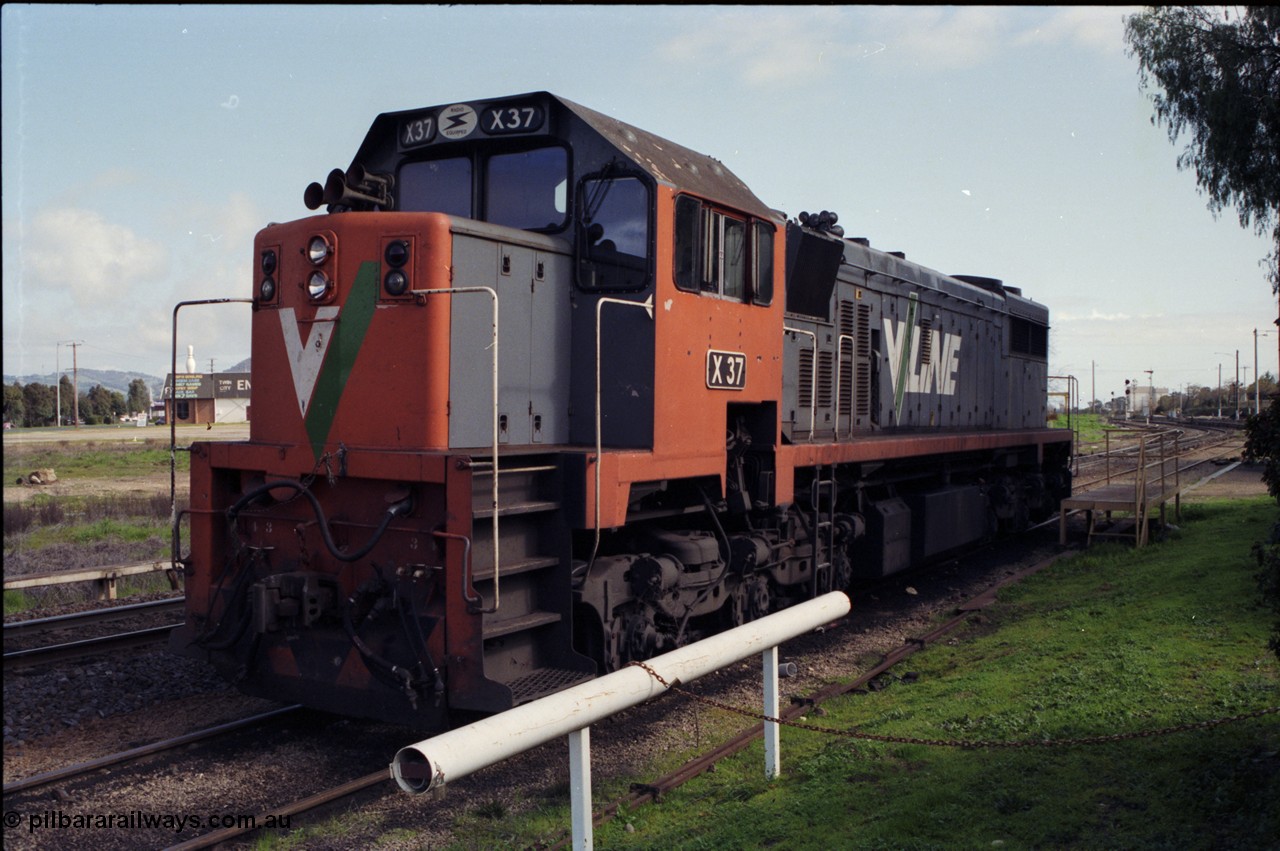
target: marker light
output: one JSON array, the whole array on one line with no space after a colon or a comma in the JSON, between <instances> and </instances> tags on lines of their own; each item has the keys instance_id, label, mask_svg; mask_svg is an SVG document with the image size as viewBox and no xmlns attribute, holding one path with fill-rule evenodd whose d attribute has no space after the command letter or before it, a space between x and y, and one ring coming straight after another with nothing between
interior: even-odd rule
<instances>
[{"instance_id":1,"label":"marker light","mask_svg":"<svg viewBox=\"0 0 1280 851\"><path fill-rule=\"evenodd\" d=\"M318 266L322 264L328 259L330 251L330 247L325 237L318 235L313 237L308 244L307 253L308 258L312 264Z\"/></svg>"},{"instance_id":2,"label":"marker light","mask_svg":"<svg viewBox=\"0 0 1280 851\"><path fill-rule=\"evenodd\" d=\"M330 286L330 282L327 276L321 271L315 271L310 276L307 283L308 295L314 301L321 301L329 292Z\"/></svg>"},{"instance_id":3,"label":"marker light","mask_svg":"<svg viewBox=\"0 0 1280 851\"><path fill-rule=\"evenodd\" d=\"M407 263L409 256L409 246L403 241L397 240L388 244L385 250L384 254L387 264L396 269L403 267Z\"/></svg>"},{"instance_id":4,"label":"marker light","mask_svg":"<svg viewBox=\"0 0 1280 851\"><path fill-rule=\"evenodd\" d=\"M400 296L405 292L408 286L408 278L402 271L396 270L390 270L384 278L384 287L387 294L393 296Z\"/></svg>"}]
</instances>

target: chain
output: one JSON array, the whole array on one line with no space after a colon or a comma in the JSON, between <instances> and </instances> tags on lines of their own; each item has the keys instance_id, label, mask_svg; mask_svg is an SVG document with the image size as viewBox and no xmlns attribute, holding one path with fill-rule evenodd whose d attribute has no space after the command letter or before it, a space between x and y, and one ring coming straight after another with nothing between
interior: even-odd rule
<instances>
[{"instance_id":1,"label":"chain","mask_svg":"<svg viewBox=\"0 0 1280 851\"><path fill-rule=\"evenodd\" d=\"M681 694L707 705L748 718L819 733L850 738L890 743L975 749L1048 747L1067 747L1081 745L1091 745L1162 736L1187 731L1208 729L1227 724L1280 713L1280 707L1271 707L1222 718L1135 732L1075 738L1013 741L969 741L929 739L871 734L852 730L843 730L787 720L740 708L691 692L667 681L647 664L635 660L629 664L641 668L667 689Z\"/></svg>"}]
</instances>

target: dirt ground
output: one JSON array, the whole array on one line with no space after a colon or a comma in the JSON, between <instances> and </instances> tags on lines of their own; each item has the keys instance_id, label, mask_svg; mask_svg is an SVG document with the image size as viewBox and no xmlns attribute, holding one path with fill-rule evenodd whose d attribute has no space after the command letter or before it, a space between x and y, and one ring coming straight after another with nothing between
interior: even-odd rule
<instances>
[{"instance_id":1,"label":"dirt ground","mask_svg":"<svg viewBox=\"0 0 1280 851\"><path fill-rule=\"evenodd\" d=\"M49 485L24 485L8 479L3 483L3 500L7 503L23 503L39 494L57 497L77 496L169 494L170 474L165 471L136 476L75 479L62 478ZM120 443L133 442L167 446L172 436L169 427L151 426L143 428L107 426L53 429L19 429L4 432L3 443L5 452L40 445L66 445L70 453L75 447L95 443ZM222 441L246 440L250 436L248 423L235 424L220 424L210 428L203 426L182 426L175 431L176 445L182 447L197 441L217 440ZM188 490L188 474L180 472L174 481L178 495L185 495Z\"/></svg>"},{"instance_id":2,"label":"dirt ground","mask_svg":"<svg viewBox=\"0 0 1280 851\"><path fill-rule=\"evenodd\" d=\"M1184 502L1191 502L1212 499L1236 499L1268 495L1267 487L1261 479L1262 470L1261 465L1241 463L1223 468L1215 474L1210 474L1214 478L1204 478L1184 492L1182 498Z\"/></svg>"}]
</instances>

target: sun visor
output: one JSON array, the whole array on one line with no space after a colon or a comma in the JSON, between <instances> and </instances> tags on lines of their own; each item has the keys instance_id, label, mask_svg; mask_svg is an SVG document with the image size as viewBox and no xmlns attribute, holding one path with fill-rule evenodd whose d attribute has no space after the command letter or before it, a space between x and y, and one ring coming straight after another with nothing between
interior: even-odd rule
<instances>
[{"instance_id":1,"label":"sun visor","mask_svg":"<svg viewBox=\"0 0 1280 851\"><path fill-rule=\"evenodd\" d=\"M794 223L787 223L787 251L786 311L829 321L830 301L838 270L843 258L844 246L842 239L817 233Z\"/></svg>"}]
</instances>

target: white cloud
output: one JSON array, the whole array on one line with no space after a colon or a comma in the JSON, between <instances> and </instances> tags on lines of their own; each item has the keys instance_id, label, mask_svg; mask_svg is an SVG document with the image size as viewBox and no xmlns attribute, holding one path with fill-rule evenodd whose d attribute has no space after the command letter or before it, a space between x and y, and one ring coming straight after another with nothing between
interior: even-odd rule
<instances>
[{"instance_id":1,"label":"white cloud","mask_svg":"<svg viewBox=\"0 0 1280 851\"><path fill-rule=\"evenodd\" d=\"M167 271L168 253L162 244L140 237L128 228L108 221L98 212L77 208L62 208L42 211L35 216L25 240L23 255L23 284L51 293L68 292L80 308L91 308L115 303L140 284L161 279Z\"/></svg>"},{"instance_id":2,"label":"white cloud","mask_svg":"<svg viewBox=\"0 0 1280 851\"><path fill-rule=\"evenodd\" d=\"M1031 28L1025 30L1014 39L1015 43L1022 45L1071 43L1103 52L1120 52L1124 49L1123 36L1123 21L1125 17L1140 11L1142 7L1074 6L1055 9L1048 19Z\"/></svg>"},{"instance_id":3,"label":"white cloud","mask_svg":"<svg viewBox=\"0 0 1280 851\"><path fill-rule=\"evenodd\" d=\"M1139 7L1077 7L1055 8L873 6L848 9L836 7L779 7L711 11L699 9L684 31L659 48L662 59L699 73L700 69L734 72L746 84L761 87L840 79L868 59L896 72L906 68L930 72L970 68L984 65L1011 49L1063 43L1106 52L1123 51L1122 18Z\"/></svg>"},{"instance_id":4,"label":"white cloud","mask_svg":"<svg viewBox=\"0 0 1280 851\"><path fill-rule=\"evenodd\" d=\"M659 48L660 56L668 61L693 68L710 66L720 70L730 65L747 83L759 86L780 85L821 79L833 63L872 56L885 47L877 42L842 38L841 32L849 29L849 15L838 8L818 7L801 7L775 10L745 9L717 12L669 40Z\"/></svg>"},{"instance_id":5,"label":"white cloud","mask_svg":"<svg viewBox=\"0 0 1280 851\"><path fill-rule=\"evenodd\" d=\"M937 70L973 67L981 64L998 54L1007 37L1012 20L1007 10L996 7L875 7L867 10L871 34L887 44L887 51L901 62L907 62L920 69Z\"/></svg>"}]
</instances>

